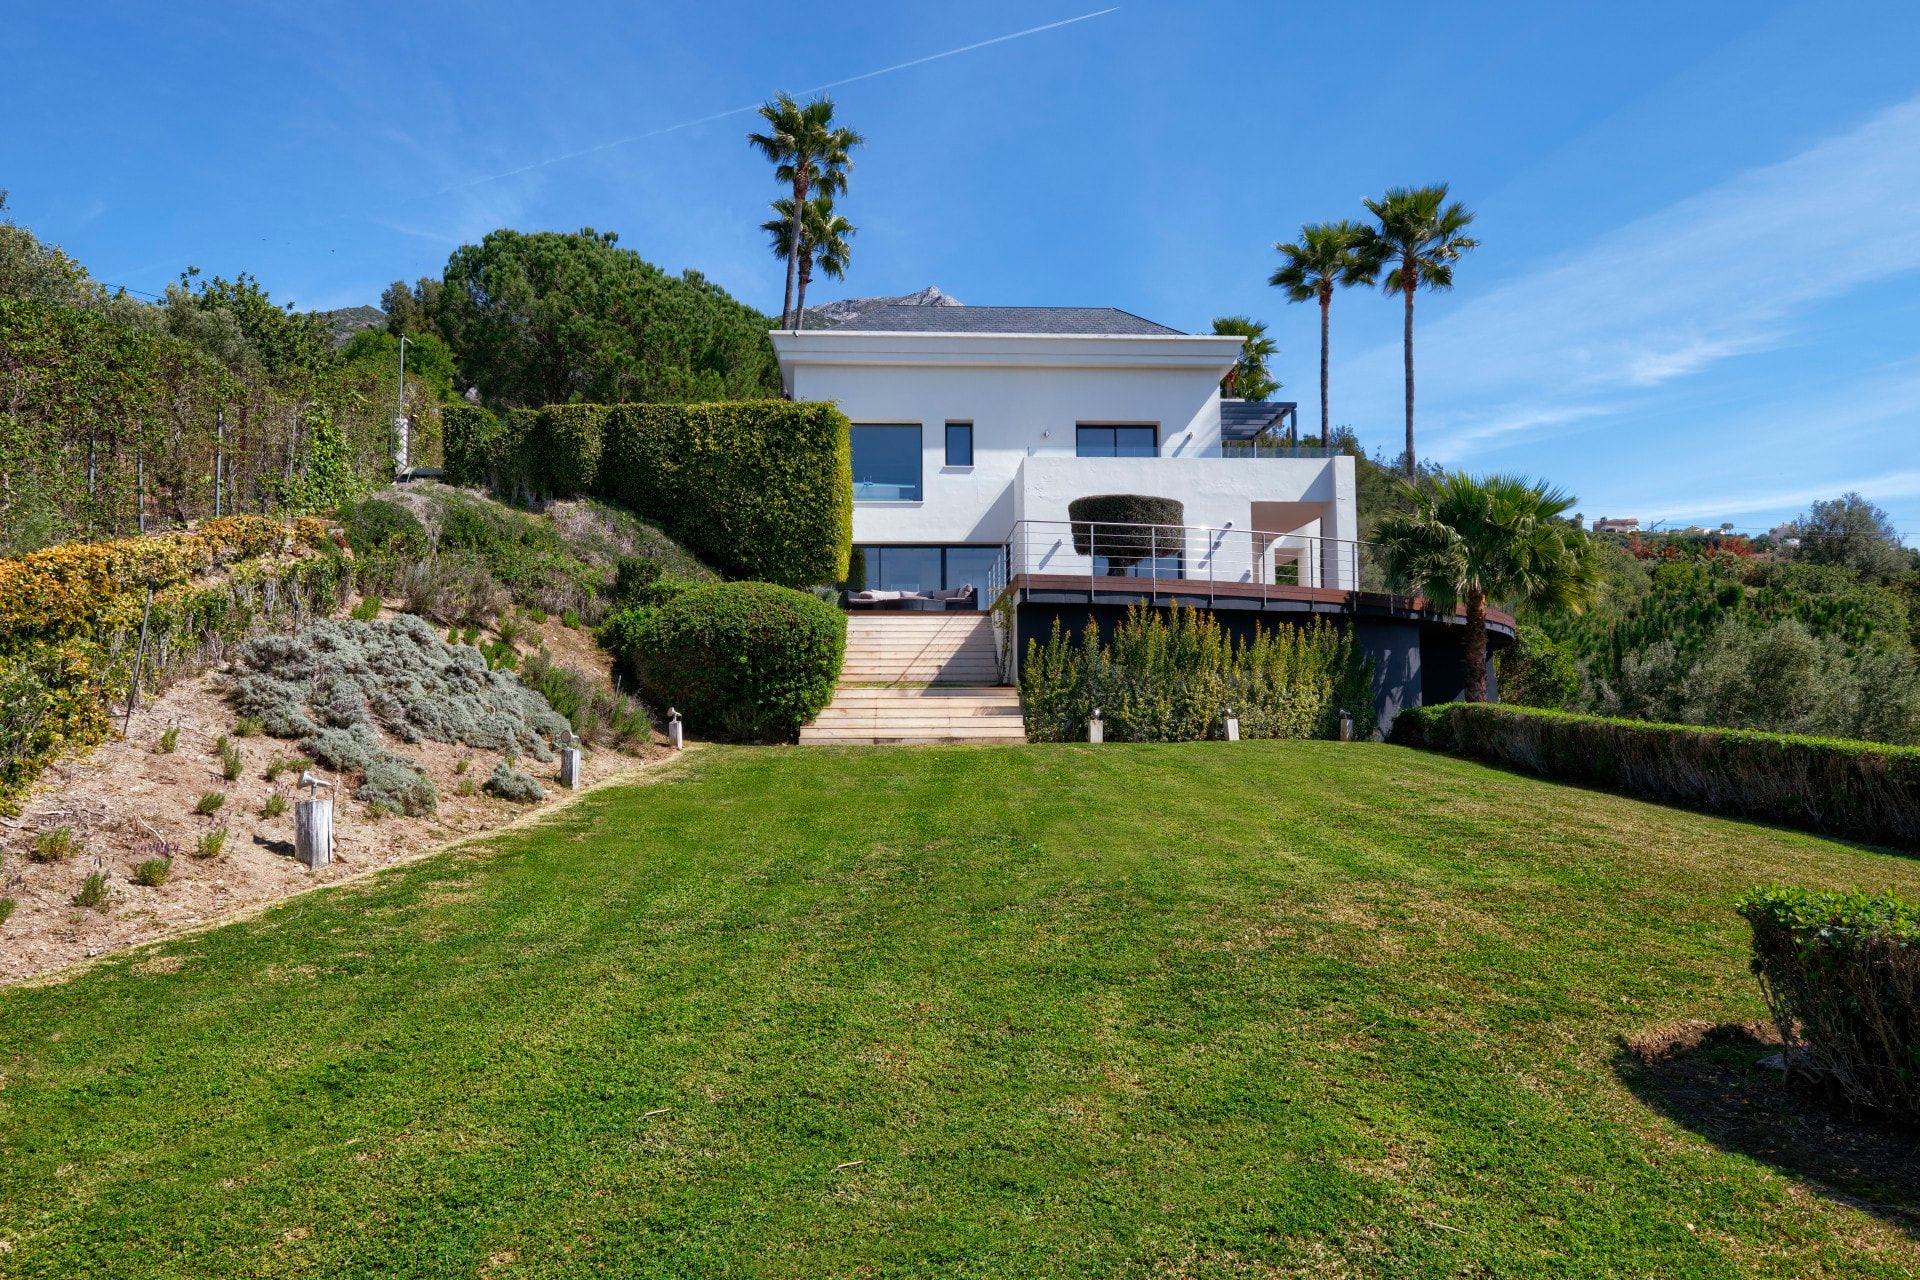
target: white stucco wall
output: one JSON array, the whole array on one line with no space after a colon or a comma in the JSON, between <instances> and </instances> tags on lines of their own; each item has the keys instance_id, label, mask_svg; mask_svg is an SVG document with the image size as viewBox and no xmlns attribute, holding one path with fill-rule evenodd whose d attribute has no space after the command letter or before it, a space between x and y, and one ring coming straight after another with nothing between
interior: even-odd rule
<instances>
[{"instance_id":1,"label":"white stucco wall","mask_svg":"<svg viewBox=\"0 0 1920 1280\"><path fill-rule=\"evenodd\" d=\"M833 401L855 423L920 424L923 496L919 502L855 502L853 535L857 544L997 544L1006 541L1017 519L1066 521L1068 501L1088 494L1122 492L1178 498L1186 507L1185 523L1223 529L1211 548L1189 548L1188 564L1225 573L1229 556L1237 555L1243 577L1271 571L1272 547L1250 541L1255 502L1270 503L1265 515L1287 521L1284 530L1350 540L1355 530L1352 460L1204 458L1220 449L1219 379L1238 353L1239 338L1212 336L1112 336L882 334L834 331L773 334L787 392L795 399ZM1155 426L1161 456L1144 459L1075 457L1077 425L1095 423ZM945 467L945 426L950 420L972 422L975 461L971 467ZM1087 561L1071 555L1070 540L1057 572L1084 572ZM1308 577L1335 586L1335 577L1316 563Z\"/></svg>"},{"instance_id":2,"label":"white stucco wall","mask_svg":"<svg viewBox=\"0 0 1920 1280\"><path fill-rule=\"evenodd\" d=\"M1172 498L1184 504L1184 525L1205 527L1213 533L1191 532L1184 550L1189 574L1212 575L1221 581L1258 581L1271 570L1276 543L1255 533L1292 534L1277 544L1283 555L1291 554L1304 560L1303 585L1350 586L1357 513L1353 459L1345 456L1327 459L1227 458L1084 459L1035 457L1024 460L1016 497L1015 520L1023 522L1013 572L1086 574L1093 566L1074 551L1068 525L1070 501L1089 494L1126 493Z\"/></svg>"}]
</instances>

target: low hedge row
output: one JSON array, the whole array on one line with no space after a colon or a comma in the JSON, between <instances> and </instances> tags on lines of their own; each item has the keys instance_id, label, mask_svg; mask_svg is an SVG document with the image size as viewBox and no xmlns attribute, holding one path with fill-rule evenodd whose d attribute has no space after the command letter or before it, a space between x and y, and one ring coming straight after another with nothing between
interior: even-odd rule
<instances>
[{"instance_id":1,"label":"low hedge row","mask_svg":"<svg viewBox=\"0 0 1920 1280\"><path fill-rule=\"evenodd\" d=\"M1920 748L1749 731L1634 721L1494 704L1456 703L1409 709L1396 717L1391 742L1454 752L1557 779L1601 786L1692 808L1792 825L1822 834L1920 850Z\"/></svg>"},{"instance_id":2,"label":"low hedge row","mask_svg":"<svg viewBox=\"0 0 1920 1280\"><path fill-rule=\"evenodd\" d=\"M692 734L742 741L790 741L831 699L844 657L846 620L839 610L808 593L757 581L690 585L669 595L662 603L628 609L612 616L600 629L600 640L660 708L679 708Z\"/></svg>"},{"instance_id":3,"label":"low hedge row","mask_svg":"<svg viewBox=\"0 0 1920 1280\"><path fill-rule=\"evenodd\" d=\"M563 405L493 416L474 406L462 406L445 419L448 480L543 497L601 496L655 521L702 559L732 577L799 586L841 581L847 573L851 539L851 457L849 421L831 404L752 401L702 404Z\"/></svg>"},{"instance_id":4,"label":"low hedge row","mask_svg":"<svg viewBox=\"0 0 1920 1280\"><path fill-rule=\"evenodd\" d=\"M1736 906L1753 930L1752 966L1785 1041L1802 1049L1815 1080L1832 1086L1851 1103L1912 1121L1920 1119L1920 910L1893 897L1815 892L1795 887L1769 887L1748 893Z\"/></svg>"}]
</instances>

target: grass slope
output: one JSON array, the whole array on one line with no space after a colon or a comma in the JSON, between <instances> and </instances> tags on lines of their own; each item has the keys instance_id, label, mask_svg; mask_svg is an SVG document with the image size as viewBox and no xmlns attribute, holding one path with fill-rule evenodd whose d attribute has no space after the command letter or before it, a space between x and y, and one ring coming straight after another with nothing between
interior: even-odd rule
<instances>
[{"instance_id":1,"label":"grass slope","mask_svg":"<svg viewBox=\"0 0 1920 1280\"><path fill-rule=\"evenodd\" d=\"M1897 1226L1694 1135L1638 1101L1616 1072L1616 1036L1671 1018L1760 1015L1730 897L1756 879L1920 890L1912 862L1792 833L1710 819L1387 747L1273 742L1117 748L705 750L673 781L600 793L541 825L100 967L60 986L0 991L0 1275L528 1275L1896 1275L1915 1264L1914 1241Z\"/></svg>"}]
</instances>

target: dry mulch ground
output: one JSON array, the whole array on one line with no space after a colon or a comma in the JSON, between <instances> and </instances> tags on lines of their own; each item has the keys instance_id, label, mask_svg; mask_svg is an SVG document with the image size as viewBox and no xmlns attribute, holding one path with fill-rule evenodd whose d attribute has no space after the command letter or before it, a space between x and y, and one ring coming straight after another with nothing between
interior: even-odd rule
<instances>
[{"instance_id":1,"label":"dry mulch ground","mask_svg":"<svg viewBox=\"0 0 1920 1280\"><path fill-rule=\"evenodd\" d=\"M0 928L0 984L55 973L74 964L422 853L453 839L498 827L528 810L478 791L500 757L495 753L438 743L385 743L423 768L441 792L438 813L431 817L375 816L351 797L352 779L337 779L333 864L312 873L293 860L293 806L301 770L313 767L290 741L231 737L235 716L220 691L218 674L182 680L161 697L135 711L127 734L50 769L18 819L0 819L0 897L15 898L18 907ZM558 663L588 673L605 666L587 633L553 625L538 630ZM651 746L638 754L592 749L583 758L583 784L590 785L663 753ZM41 832L65 827L73 831L72 854L58 862L38 863L28 857ZM132 881L133 867L162 847L173 854L167 883L149 888ZM89 873L103 871L112 887L105 909L75 907L71 900ZM214 743L228 734L245 762L238 780L225 781ZM203 833L221 825L229 830L221 855L201 860L193 853ZM516 763L557 797L557 766L523 758ZM194 806L209 791L226 797L213 817L196 816ZM267 819L262 809L275 792L287 798L287 812ZM173 725L180 729L173 753L157 751L161 735ZM276 757L297 761L269 783L263 774ZM458 794L467 779L475 794Z\"/></svg>"}]
</instances>

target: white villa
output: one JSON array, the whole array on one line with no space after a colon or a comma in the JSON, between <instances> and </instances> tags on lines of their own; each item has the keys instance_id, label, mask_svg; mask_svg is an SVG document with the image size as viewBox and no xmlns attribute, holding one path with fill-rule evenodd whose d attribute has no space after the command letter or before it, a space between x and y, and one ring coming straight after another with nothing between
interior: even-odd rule
<instances>
[{"instance_id":1,"label":"white villa","mask_svg":"<svg viewBox=\"0 0 1920 1280\"><path fill-rule=\"evenodd\" d=\"M1464 683L1457 622L1390 595L1358 534L1354 459L1328 450L1295 447L1282 436L1294 406L1223 399L1219 385L1241 351L1238 336L1189 335L1117 309L895 305L867 306L836 327L771 334L790 399L835 402L852 423L854 565L844 599L850 609L888 610L892 626L876 617L853 636L848 681L990 683L1005 678L1028 640L1046 635L1055 621L1075 633L1091 619L1106 627L1130 604L1206 606L1233 632L1321 614L1348 625L1376 663L1376 712L1383 731L1400 707L1456 698ZM1068 506L1077 498L1117 493L1179 501L1177 524L1074 524ZM1011 597L1015 627L999 647L1009 660L986 673L989 627L952 617ZM910 655L936 651L930 626L951 643L951 656L915 668ZM822 735L862 733L865 725L851 722ZM1511 636L1510 619L1495 618L1496 639Z\"/></svg>"},{"instance_id":2,"label":"white villa","mask_svg":"<svg viewBox=\"0 0 1920 1280\"><path fill-rule=\"evenodd\" d=\"M1068 502L1094 494L1138 494L1175 499L1185 506L1180 546L1158 546L1133 573L1246 584L1283 579L1301 585L1352 586L1353 555L1339 553L1357 534L1352 459L1284 449L1282 441L1251 439L1292 407L1222 400L1219 383L1239 355L1239 337L1184 334L1117 309L890 305L867 308L841 328L772 334L786 392L792 399L834 401L853 423L854 542L869 590L926 593L976 587L973 607L985 607L991 567L1011 548L1004 572L1107 576L1111 568L1075 551L1068 524Z\"/></svg>"}]
</instances>

